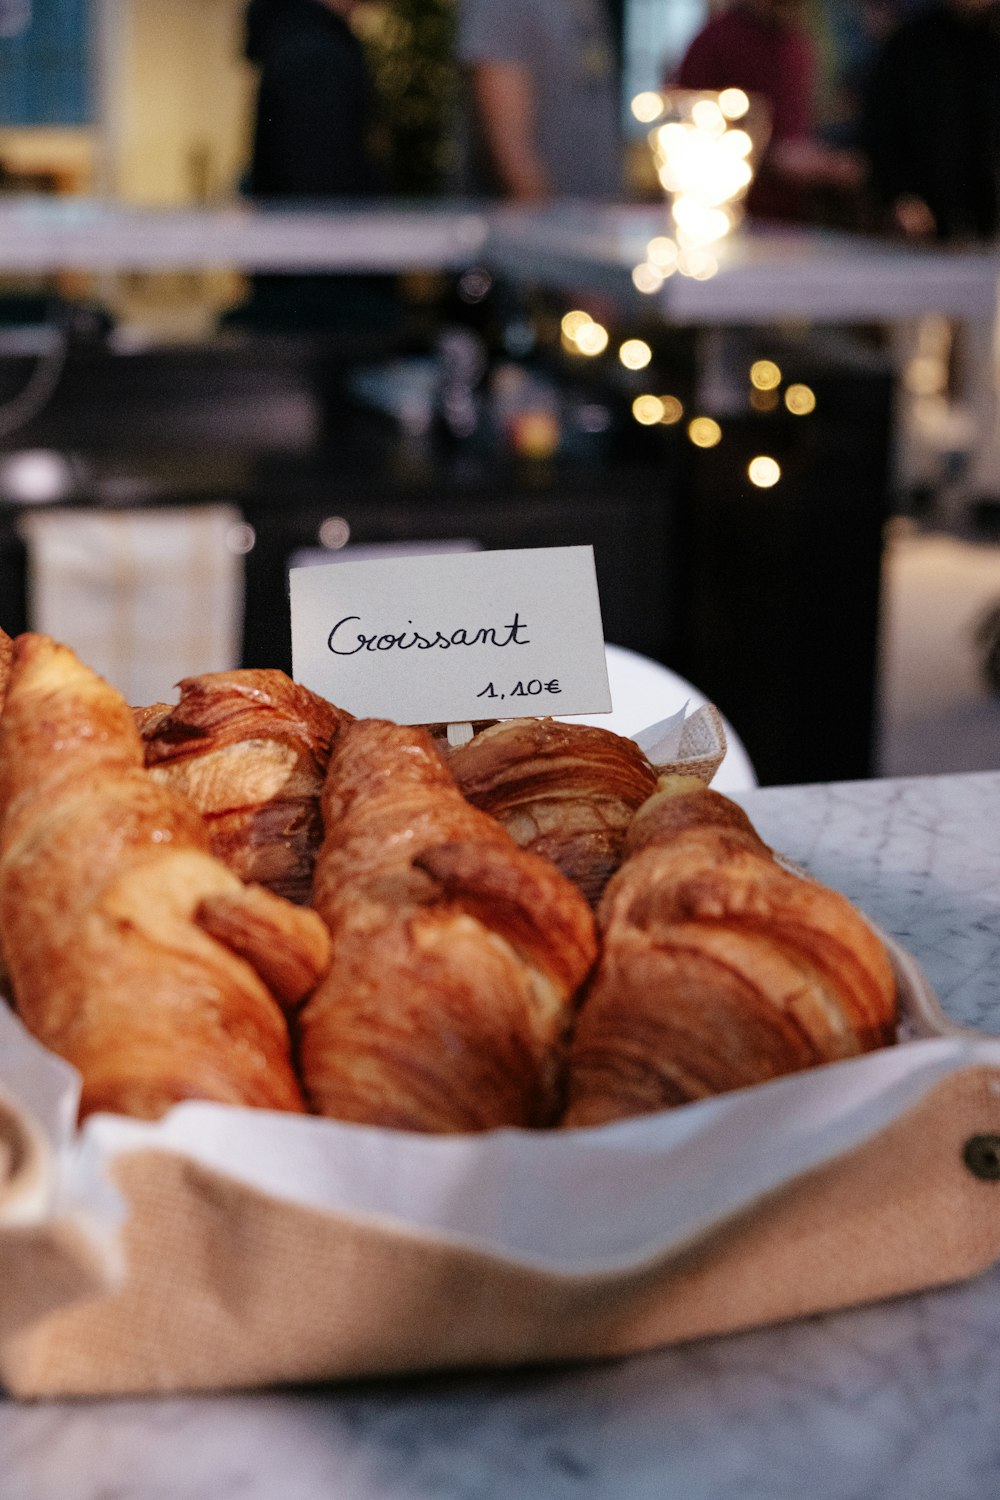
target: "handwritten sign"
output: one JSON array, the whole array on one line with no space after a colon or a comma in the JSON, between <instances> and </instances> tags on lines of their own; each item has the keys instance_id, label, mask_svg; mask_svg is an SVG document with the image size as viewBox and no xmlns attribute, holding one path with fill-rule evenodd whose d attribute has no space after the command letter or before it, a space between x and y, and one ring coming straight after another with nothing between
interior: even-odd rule
<instances>
[{"instance_id":1,"label":"handwritten sign","mask_svg":"<svg viewBox=\"0 0 1000 1500\"><path fill-rule=\"evenodd\" d=\"M413 557L291 569L290 578L294 679L358 716L390 718L399 723L455 722L492 718L610 712L611 706L598 592L592 547L563 547Z\"/></svg>"}]
</instances>

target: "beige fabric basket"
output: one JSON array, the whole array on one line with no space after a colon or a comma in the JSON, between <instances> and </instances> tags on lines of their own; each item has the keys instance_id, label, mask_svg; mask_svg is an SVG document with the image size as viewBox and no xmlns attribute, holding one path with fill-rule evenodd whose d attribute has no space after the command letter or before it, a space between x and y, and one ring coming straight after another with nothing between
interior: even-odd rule
<instances>
[{"instance_id":1,"label":"beige fabric basket","mask_svg":"<svg viewBox=\"0 0 1000 1500\"><path fill-rule=\"evenodd\" d=\"M729 1098L744 1117L793 1122L814 1091L830 1091L865 1071L868 1105L880 1119L847 1149L820 1149L809 1166L680 1236L636 1245L634 1255L549 1260L435 1231L433 1215L409 1225L391 1212L352 1212L295 1202L169 1148L126 1150L114 1159L112 1172L127 1205L120 1261L88 1231L86 1216L44 1208L54 1167L41 1132L15 1101L0 1104L0 1376L13 1396L32 1397L210 1390L436 1370L602 1358L878 1299L976 1274L1000 1256L1000 1043L968 1037L944 1021L913 961L895 949L906 1018L902 1046L889 1050L897 1075L914 1059L936 1060L924 1084L912 1084L900 1107L885 1105L897 1083L878 1084L880 1057L838 1064ZM633 1124L574 1133L573 1153L590 1153L597 1176L613 1130L647 1170L644 1139L656 1125ZM471 1138L461 1144L475 1192L484 1190L479 1154L490 1146ZM528 1172L539 1139L513 1132L512 1160ZM568 1239L600 1242L602 1224L564 1222ZM750 1144L766 1162L780 1144L777 1137ZM343 1127L310 1120L309 1125L341 1143ZM539 1217L555 1212L545 1193L533 1205ZM581 1216L593 1208L583 1191L573 1196ZM429 1143L428 1154L456 1148Z\"/></svg>"}]
</instances>

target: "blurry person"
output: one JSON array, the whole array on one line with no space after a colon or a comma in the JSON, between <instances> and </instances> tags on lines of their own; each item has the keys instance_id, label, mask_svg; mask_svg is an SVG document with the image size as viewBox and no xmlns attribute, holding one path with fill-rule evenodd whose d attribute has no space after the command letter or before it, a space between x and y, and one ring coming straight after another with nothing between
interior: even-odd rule
<instances>
[{"instance_id":1,"label":"blurry person","mask_svg":"<svg viewBox=\"0 0 1000 1500\"><path fill-rule=\"evenodd\" d=\"M367 197L382 190L381 180L370 150L372 94L363 48L347 22L358 0L251 0L246 13L246 56L259 70L251 162L247 186L252 196L263 198Z\"/></svg>"},{"instance_id":2,"label":"blurry person","mask_svg":"<svg viewBox=\"0 0 1000 1500\"><path fill-rule=\"evenodd\" d=\"M824 125L824 137L830 141L860 149L864 107L871 70L885 40L903 18L921 4L921 0L823 0L823 14L828 36L831 98L829 104L829 117Z\"/></svg>"},{"instance_id":3,"label":"blurry person","mask_svg":"<svg viewBox=\"0 0 1000 1500\"><path fill-rule=\"evenodd\" d=\"M674 76L667 83L667 87L714 90L736 87L767 100L770 113L770 138L747 202L750 213L763 218L800 219L810 217L811 194L817 190L857 191L863 175L863 163L856 153L828 145L818 137L815 116L815 98L818 70L815 44L803 22L803 0L737 0L713 17L692 40Z\"/></svg>"},{"instance_id":4,"label":"blurry person","mask_svg":"<svg viewBox=\"0 0 1000 1500\"><path fill-rule=\"evenodd\" d=\"M622 164L620 79L610 14L601 0L458 0L458 56L465 69L471 98L470 187L527 204L565 196L612 200L620 196Z\"/></svg>"},{"instance_id":5,"label":"blurry person","mask_svg":"<svg viewBox=\"0 0 1000 1500\"><path fill-rule=\"evenodd\" d=\"M866 104L863 140L870 159L873 190L889 231L912 240L971 245L994 241L1000 231L1000 7L995 0L936 0L901 23L883 44L872 70ZM997 376L1000 365L994 325L977 318L952 326L952 351L946 389L947 421L935 414L935 427L927 434L920 428L918 402L910 420L910 444L923 472L929 472L942 520L955 520L972 505L984 503L995 509L1000 499L1000 438ZM962 478L935 482L935 462L940 446L966 450ZM905 329L899 333L901 367L910 358ZM915 348L921 331L918 327L910 342ZM961 438L963 427L972 433L971 440Z\"/></svg>"},{"instance_id":6,"label":"blurry person","mask_svg":"<svg viewBox=\"0 0 1000 1500\"><path fill-rule=\"evenodd\" d=\"M978 241L994 238L1000 226L1000 8L995 0L938 0L902 23L885 41L872 69L866 103L863 139L871 166L873 188L892 228L911 238Z\"/></svg>"},{"instance_id":7,"label":"blurry person","mask_svg":"<svg viewBox=\"0 0 1000 1500\"><path fill-rule=\"evenodd\" d=\"M358 0L250 0L246 13L245 55L259 69L250 163L245 184L247 195L262 202L366 201L384 192L382 175L372 148L373 94L363 47L348 22ZM383 276L312 275L254 275L249 300L226 317L229 323L302 330L383 328L396 322L397 310L392 280Z\"/></svg>"}]
</instances>

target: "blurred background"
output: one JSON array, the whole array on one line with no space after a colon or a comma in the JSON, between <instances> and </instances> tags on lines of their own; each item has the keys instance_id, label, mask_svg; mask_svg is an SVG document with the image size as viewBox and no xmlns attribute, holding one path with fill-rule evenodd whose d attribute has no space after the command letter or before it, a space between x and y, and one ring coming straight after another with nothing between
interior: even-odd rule
<instances>
[{"instance_id":1,"label":"blurred background","mask_svg":"<svg viewBox=\"0 0 1000 1500\"><path fill-rule=\"evenodd\" d=\"M53 517L108 517L213 508L238 581L238 628L205 665L288 665L287 567L361 546L590 544L595 545L607 638L671 666L715 699L741 733L763 783L996 768L1000 759L1000 483L993 487L994 379L990 319L973 328L937 311L890 320L783 317L710 329L671 322L658 299L614 296L582 275L578 289L507 271L470 253L468 264L344 276L258 276L246 267L190 263L167 269L0 271L0 622L11 631L39 622L47 594L72 597ZM520 64L515 46L492 82L477 52L488 29L456 0L335 0L339 68L364 84L363 104L331 126L341 147L357 125L359 176L270 177L261 132L281 117L266 47L274 6L256 5L264 42L250 42L246 0L0 0L0 210L40 199L85 212L95 202L199 216L240 204L479 206L484 199L550 212L566 195L555 180L522 189L469 168L476 126L490 149L489 98L513 140ZM844 243L917 244L946 258L996 243L992 207L967 224L936 205L932 180L906 177L948 72L938 45L933 98L923 87L915 123L905 117L908 28L932 13L987 28L973 48L986 105L963 158L1000 182L1000 53L993 7L978 0L736 0L550 0L581 38L577 72L563 40L552 75L580 98L601 79L612 93L620 174L611 199L640 213L664 204L648 136L666 89L772 88L764 72L745 80L724 54L735 24L764 26L766 56L781 36L785 71L770 97L766 147L740 234L844 236ZM292 97L328 113L336 90L305 72ZM534 38L535 6L518 0L503 24ZM304 122L299 137L302 162L326 125ZM766 452L778 472L748 479L748 463Z\"/></svg>"}]
</instances>

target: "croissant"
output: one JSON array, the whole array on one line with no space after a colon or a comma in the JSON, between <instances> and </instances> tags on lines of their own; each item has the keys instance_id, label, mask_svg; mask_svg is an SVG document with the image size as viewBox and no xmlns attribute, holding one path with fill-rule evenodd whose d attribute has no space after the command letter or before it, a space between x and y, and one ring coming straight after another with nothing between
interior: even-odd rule
<instances>
[{"instance_id":1,"label":"croissant","mask_svg":"<svg viewBox=\"0 0 1000 1500\"><path fill-rule=\"evenodd\" d=\"M896 1000L894 974L883 942L844 896L782 866L737 805L690 776L673 776L640 808L629 830L624 863L609 883L597 913L602 952L579 1012L569 1060L565 1125L595 1125L680 1104L870 1050L893 1041Z\"/></svg>"},{"instance_id":2,"label":"croissant","mask_svg":"<svg viewBox=\"0 0 1000 1500\"><path fill-rule=\"evenodd\" d=\"M13 648L13 643L10 637L0 627L0 713L2 713ZM0 997L9 992L10 982L3 958L3 949L2 936L0 936Z\"/></svg>"},{"instance_id":3,"label":"croissant","mask_svg":"<svg viewBox=\"0 0 1000 1500\"><path fill-rule=\"evenodd\" d=\"M0 711L2 711L4 702L7 682L9 675L13 649L13 643L10 637L0 627Z\"/></svg>"},{"instance_id":4,"label":"croissant","mask_svg":"<svg viewBox=\"0 0 1000 1500\"><path fill-rule=\"evenodd\" d=\"M448 765L466 799L499 820L519 845L551 860L595 904L621 858L627 829L636 810L655 789L658 773L635 742L605 729L544 719L517 719L498 723L449 753Z\"/></svg>"},{"instance_id":5,"label":"croissant","mask_svg":"<svg viewBox=\"0 0 1000 1500\"><path fill-rule=\"evenodd\" d=\"M501 1126L551 1125L560 1110L564 1042L576 994L596 956L593 915L579 892L547 861L519 849L499 824L464 800L426 729L358 719L337 735L323 794L324 841L317 861L313 903L331 929L335 960L299 1018L299 1069L310 1104L320 1114L352 1121L426 1132L475 1131Z\"/></svg>"},{"instance_id":6,"label":"croissant","mask_svg":"<svg viewBox=\"0 0 1000 1500\"><path fill-rule=\"evenodd\" d=\"M177 706L155 705L135 712L145 747L145 762L155 779L184 793L206 818L212 852L245 881L258 883L299 904L309 900L315 858L322 836L319 798L334 735L348 715L277 670L236 670L183 679Z\"/></svg>"},{"instance_id":7,"label":"croissant","mask_svg":"<svg viewBox=\"0 0 1000 1500\"><path fill-rule=\"evenodd\" d=\"M145 772L140 737L124 699L66 648L43 635L17 637L0 733L0 935L18 1012L29 1030L82 1074L81 1116L101 1109L155 1119L178 1101L195 1098L293 1111L305 1108L291 1061L289 1027L280 1003L293 1006L313 987L329 960L329 936L317 915L243 883L209 852L205 827L197 809Z\"/></svg>"}]
</instances>

